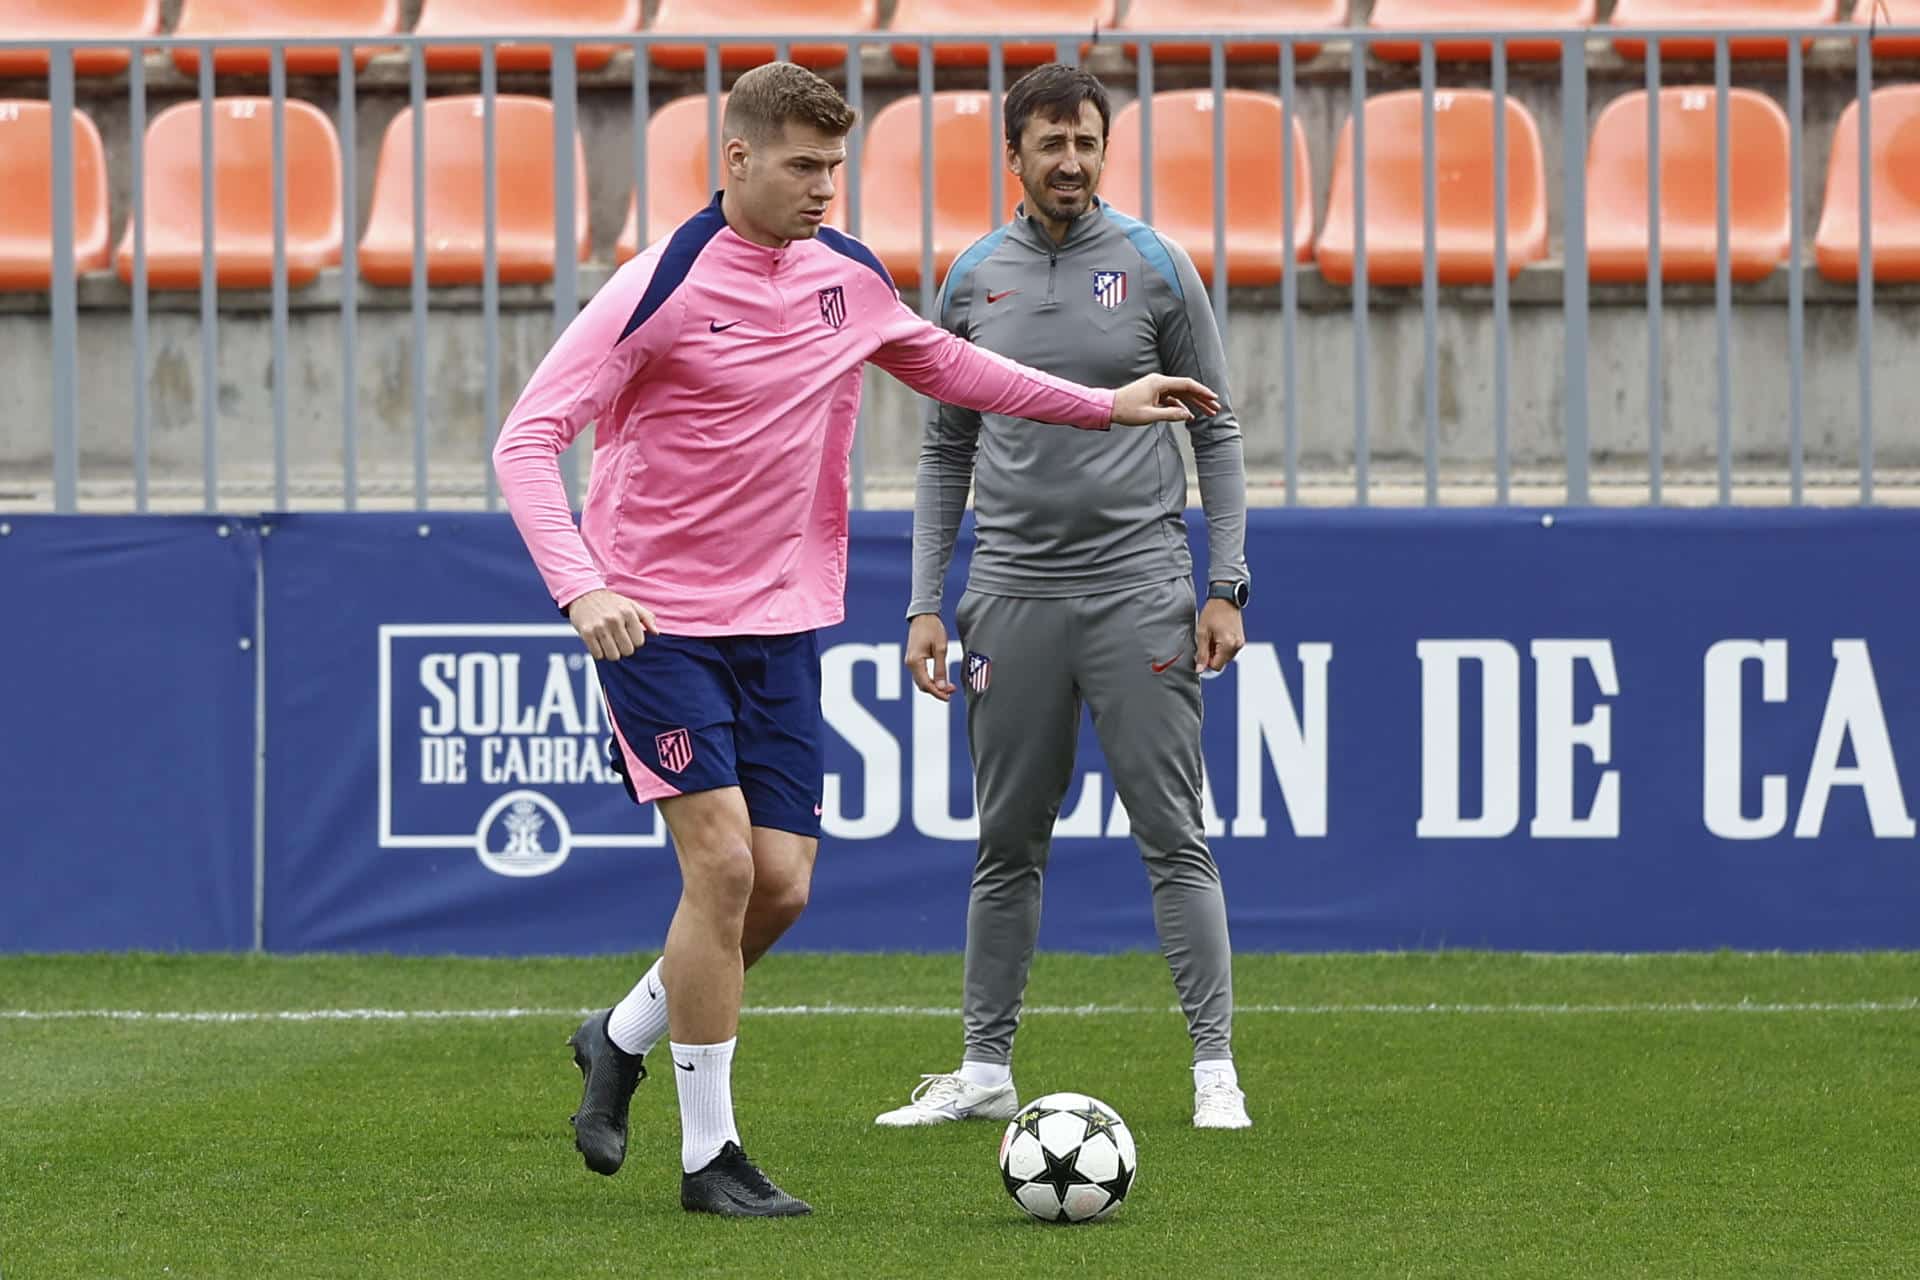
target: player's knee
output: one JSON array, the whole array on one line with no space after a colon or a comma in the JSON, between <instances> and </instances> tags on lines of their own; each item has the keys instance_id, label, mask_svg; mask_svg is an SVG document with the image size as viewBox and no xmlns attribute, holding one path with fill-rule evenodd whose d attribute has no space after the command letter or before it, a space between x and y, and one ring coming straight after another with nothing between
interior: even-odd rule
<instances>
[{"instance_id":1,"label":"player's knee","mask_svg":"<svg viewBox=\"0 0 1920 1280\"><path fill-rule=\"evenodd\" d=\"M810 875L800 872L791 874L763 875L756 885L755 903L759 911L773 924L784 930L798 920L808 904L810 887Z\"/></svg>"},{"instance_id":2,"label":"player's knee","mask_svg":"<svg viewBox=\"0 0 1920 1280\"><path fill-rule=\"evenodd\" d=\"M689 869L693 873L687 886L688 892L712 909L736 915L743 914L755 888L755 871L750 848L744 841L728 841L722 840L700 851L697 857L689 860Z\"/></svg>"}]
</instances>

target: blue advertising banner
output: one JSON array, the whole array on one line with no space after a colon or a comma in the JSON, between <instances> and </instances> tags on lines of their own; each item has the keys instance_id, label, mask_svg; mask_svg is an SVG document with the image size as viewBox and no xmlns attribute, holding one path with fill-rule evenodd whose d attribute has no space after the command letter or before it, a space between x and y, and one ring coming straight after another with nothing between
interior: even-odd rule
<instances>
[{"instance_id":1,"label":"blue advertising banner","mask_svg":"<svg viewBox=\"0 0 1920 1280\"><path fill-rule=\"evenodd\" d=\"M256 536L251 523L208 517L104 517L0 516L0 873L0 951L66 951L101 949L236 950L254 943L255 628Z\"/></svg>"},{"instance_id":2,"label":"blue advertising banner","mask_svg":"<svg viewBox=\"0 0 1920 1280\"><path fill-rule=\"evenodd\" d=\"M1920 946L1920 860L1911 801L1920 783L1920 681L1908 580L1920 516L1885 512L1255 511L1248 541L1255 577L1247 653L1206 691L1207 820L1241 950L1484 947L1542 950ZM267 942L272 949L578 953L658 945L677 894L677 868L654 809L633 807L604 763L605 728L589 665L502 516L281 516L265 544L267 647ZM829 728L823 845L811 905L787 945L823 949L958 948L976 826L962 709L915 694L901 664L911 519L904 513L856 513L847 622L823 635L823 708ZM1096 950L1154 946L1146 879L1089 726L1056 834L1041 945Z\"/></svg>"}]
</instances>

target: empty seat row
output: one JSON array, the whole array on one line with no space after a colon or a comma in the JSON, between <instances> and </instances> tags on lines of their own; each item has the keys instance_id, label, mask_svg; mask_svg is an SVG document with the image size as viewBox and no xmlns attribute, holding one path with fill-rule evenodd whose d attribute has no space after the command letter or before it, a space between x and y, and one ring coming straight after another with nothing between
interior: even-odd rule
<instances>
[{"instance_id":1,"label":"empty seat row","mask_svg":"<svg viewBox=\"0 0 1920 1280\"><path fill-rule=\"evenodd\" d=\"M1197 30L1231 35L1266 30L1339 30L1349 23L1348 0L896 0L889 30L915 34L990 34L1017 37L1005 50L1009 65L1030 65L1053 57L1053 45L1016 39L1025 34L1110 30L1126 35ZM847 51L827 38L878 29L880 0L657 0L647 31L696 37L749 35L772 31L823 39L794 45L789 56L810 66L838 63ZM422 0L414 35L575 36L589 39L575 53L582 68L604 67L616 48L589 38L641 30L643 0ZM173 36L208 38L389 38L401 32L400 0L182 0ZM1595 24L1598 0L1376 0L1367 23L1376 30L1580 29ZM0 0L0 34L9 39L148 37L161 34L161 0ZM1842 10L1842 0L1615 0L1614 25L1737 28L1834 23ZM1856 0L1853 21L1920 25L1920 0ZM539 43L509 42L498 47L498 64L508 70L546 67L551 52ZM428 47L424 60L434 70L472 70L481 63L478 46ZM76 70L83 75L117 74L128 65L126 50L90 49L76 53ZM330 47L287 49L286 66L295 73L330 73L339 57ZM266 49L233 48L214 53L218 70L261 74L269 65ZM0 50L0 75L45 75L44 50ZM695 68L705 60L698 43L654 46L654 62L673 68ZM982 65L987 59L986 45L942 44L933 50L939 65ZM1440 42L1435 52L1444 59L1486 59L1491 46L1485 37ZM756 65L775 56L770 44L725 47L721 60L729 67ZM1739 37L1730 42L1734 57L1782 57L1784 41ZM1558 40L1513 41L1508 54L1515 59L1557 58ZM1204 44L1172 42L1153 46L1161 60L1197 60L1209 55ZM1710 57L1711 39L1665 41L1663 57ZM1920 39L1887 37L1874 41L1884 56L1920 56ZM1241 41L1228 46L1236 60L1273 59L1276 44ZM1379 57L1404 60L1419 56L1413 42L1385 41L1373 45ZM892 47L896 60L911 67L919 57L919 45L903 40ZM173 57L184 72L197 71L198 53L180 48ZM1644 56L1644 42L1622 39L1615 46L1626 57ZM376 50L370 45L355 52L362 67ZM1302 44L1297 55L1311 58L1319 46Z\"/></svg>"},{"instance_id":2,"label":"empty seat row","mask_svg":"<svg viewBox=\"0 0 1920 1280\"><path fill-rule=\"evenodd\" d=\"M1188 248L1204 280L1223 267L1232 284L1274 284L1285 270L1281 103L1269 94L1226 91L1226 263L1215 262L1211 92L1173 90L1153 96L1152 222ZM1434 97L1435 260L1441 284L1487 283L1495 273L1494 97L1482 90L1440 90ZM1670 281L1712 280L1718 242L1716 116L1711 89L1672 86L1660 93L1660 272ZM1421 94L1407 90L1369 98L1365 112L1367 277L1380 285L1416 285L1423 271L1423 166ZM426 105L426 271L431 284L477 283L483 276L485 220L483 103L472 96L433 99ZM555 179L552 106L541 98L502 94L495 103L497 277L506 283L548 280L554 268ZM214 104L216 284L263 288L273 274L271 101L225 97ZM1791 193L1787 120L1771 98L1742 88L1729 93L1729 260L1736 280L1761 279L1787 260ZM1590 270L1594 280L1640 281L1649 270L1647 94L1635 91L1602 111L1589 144L1586 212ZM933 266L937 279L975 238L1012 214L1020 185L1003 176L1004 207L991 208L991 172L999 150L984 93L934 94ZM202 268L200 105L189 101L159 113L148 128L144 201L148 280L154 288L196 288ZM51 112L44 102L0 102L0 289L45 289L51 276ZM922 282L920 99L904 98L879 111L867 129L860 194L866 239L904 289ZM1874 273L1877 279L1920 281L1920 85L1874 93L1871 154ZM341 157L331 121L308 103L286 102L286 260L289 283L303 285L342 259ZM658 110L649 124L647 235L663 236L708 199L706 99L687 97ZM376 284L408 284L414 263L412 114L405 110L390 124L379 154L368 222L358 251L360 274ZM1310 154L1297 118L1290 138L1295 176L1291 215L1296 255L1339 284L1355 275L1353 122L1338 137L1326 217L1316 236ZM1508 270L1513 273L1548 256L1548 194L1541 140L1532 116L1511 97L1506 104ZM1859 264L1857 105L1848 106L1834 134L1824 211L1813 242L1819 271L1835 280L1853 280ZM74 114L74 239L77 268L89 272L109 265L106 163L98 129L79 111ZM1136 101L1115 115L1102 191L1119 208L1137 208L1142 189L1141 112ZM573 208L579 260L590 256L585 153L575 135ZM616 250L623 261L641 246L632 202ZM123 280L134 274L131 218L113 261ZM843 194L828 213L831 223L846 225Z\"/></svg>"}]
</instances>

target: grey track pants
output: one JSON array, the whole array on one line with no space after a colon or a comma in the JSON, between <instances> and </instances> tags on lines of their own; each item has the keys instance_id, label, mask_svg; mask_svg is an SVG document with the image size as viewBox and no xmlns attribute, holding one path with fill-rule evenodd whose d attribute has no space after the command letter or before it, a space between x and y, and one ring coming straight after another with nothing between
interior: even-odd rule
<instances>
[{"instance_id":1,"label":"grey track pants","mask_svg":"<svg viewBox=\"0 0 1920 1280\"><path fill-rule=\"evenodd\" d=\"M1083 700L1087 706L1148 872L1156 928L1199 1060L1231 1057L1231 951L1219 872L1205 843L1201 799L1201 691L1194 665L1195 595L1191 581L1177 580L1141 588L1074 598L1038 599L965 592L956 613L969 672L981 656L990 661L988 686L978 693L964 682L981 832L968 912L963 1015L968 1060L1009 1063L1040 921L1043 877L1054 825L1071 782Z\"/></svg>"}]
</instances>

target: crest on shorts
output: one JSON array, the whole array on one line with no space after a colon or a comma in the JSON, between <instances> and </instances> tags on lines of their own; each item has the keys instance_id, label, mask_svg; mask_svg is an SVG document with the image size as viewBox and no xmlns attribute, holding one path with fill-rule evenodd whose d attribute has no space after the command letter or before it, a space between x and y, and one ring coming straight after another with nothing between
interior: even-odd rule
<instances>
[{"instance_id":1,"label":"crest on shorts","mask_svg":"<svg viewBox=\"0 0 1920 1280\"><path fill-rule=\"evenodd\" d=\"M843 286L833 286L818 291L818 300L821 317L826 324L833 328L838 329L844 325L847 313Z\"/></svg>"},{"instance_id":2,"label":"crest on shorts","mask_svg":"<svg viewBox=\"0 0 1920 1280\"><path fill-rule=\"evenodd\" d=\"M1127 294L1127 273L1123 270L1097 270L1092 272L1092 290L1095 301L1111 312L1115 310L1125 301Z\"/></svg>"},{"instance_id":3,"label":"crest on shorts","mask_svg":"<svg viewBox=\"0 0 1920 1280\"><path fill-rule=\"evenodd\" d=\"M965 680L968 688L976 695L983 694L988 688L991 682L992 666L990 658L982 653L971 652L966 655L965 664Z\"/></svg>"},{"instance_id":4,"label":"crest on shorts","mask_svg":"<svg viewBox=\"0 0 1920 1280\"><path fill-rule=\"evenodd\" d=\"M656 736L656 747L660 762L663 768L672 773L681 773L692 763L693 750L689 733L684 727Z\"/></svg>"}]
</instances>

